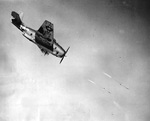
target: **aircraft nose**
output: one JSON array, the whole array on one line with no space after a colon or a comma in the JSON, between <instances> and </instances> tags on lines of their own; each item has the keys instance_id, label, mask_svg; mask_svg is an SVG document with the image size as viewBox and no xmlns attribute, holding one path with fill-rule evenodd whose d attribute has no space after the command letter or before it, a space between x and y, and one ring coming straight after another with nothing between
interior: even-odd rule
<instances>
[{"instance_id":1,"label":"aircraft nose","mask_svg":"<svg viewBox=\"0 0 150 121\"><path fill-rule=\"evenodd\" d=\"M63 57L65 53L63 50L60 50L57 55L60 57Z\"/></svg>"},{"instance_id":2,"label":"aircraft nose","mask_svg":"<svg viewBox=\"0 0 150 121\"><path fill-rule=\"evenodd\" d=\"M65 53L64 49L60 46L57 44L55 44L54 47L55 53L56 51L56 56L61 57L63 57Z\"/></svg>"}]
</instances>

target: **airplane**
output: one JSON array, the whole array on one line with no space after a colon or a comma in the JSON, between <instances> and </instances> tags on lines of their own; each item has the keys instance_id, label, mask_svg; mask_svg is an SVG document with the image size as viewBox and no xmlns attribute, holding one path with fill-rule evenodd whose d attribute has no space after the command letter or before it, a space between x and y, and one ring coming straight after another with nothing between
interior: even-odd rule
<instances>
[{"instance_id":1,"label":"airplane","mask_svg":"<svg viewBox=\"0 0 150 121\"><path fill-rule=\"evenodd\" d=\"M23 18L23 14L22 11L19 15L17 12L13 11L12 10L11 14L13 18L10 20L12 20L12 24L16 26L22 33L24 37L25 37L30 41L37 45L40 49L43 54L44 52L44 55L49 55L49 53L50 53L55 56L61 58L60 63L63 61L64 57L66 57L66 53L67 53L70 47L65 51L56 41L54 37L54 25L50 22L47 20L45 20L38 30L35 30L29 27L28 27L22 22Z\"/></svg>"}]
</instances>

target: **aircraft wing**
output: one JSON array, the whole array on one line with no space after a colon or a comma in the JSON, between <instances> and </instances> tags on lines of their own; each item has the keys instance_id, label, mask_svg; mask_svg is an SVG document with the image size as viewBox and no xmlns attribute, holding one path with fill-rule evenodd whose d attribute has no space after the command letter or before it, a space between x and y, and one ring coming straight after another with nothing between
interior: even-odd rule
<instances>
[{"instance_id":1,"label":"aircraft wing","mask_svg":"<svg viewBox=\"0 0 150 121\"><path fill-rule=\"evenodd\" d=\"M38 30L38 32L40 32L44 37L48 39L48 41L52 42L53 40L54 31L53 30L53 24L50 22L46 20L45 20L41 26Z\"/></svg>"},{"instance_id":2,"label":"aircraft wing","mask_svg":"<svg viewBox=\"0 0 150 121\"><path fill-rule=\"evenodd\" d=\"M40 48L41 52L45 54L46 55L47 55L51 52L47 51L48 50L44 48L39 45L37 46Z\"/></svg>"}]
</instances>

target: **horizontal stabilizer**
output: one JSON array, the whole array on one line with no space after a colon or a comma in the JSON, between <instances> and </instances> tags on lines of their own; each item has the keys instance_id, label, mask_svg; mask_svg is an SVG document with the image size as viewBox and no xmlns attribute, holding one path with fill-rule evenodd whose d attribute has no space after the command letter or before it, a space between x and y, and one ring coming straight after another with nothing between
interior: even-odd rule
<instances>
[{"instance_id":1,"label":"horizontal stabilizer","mask_svg":"<svg viewBox=\"0 0 150 121\"><path fill-rule=\"evenodd\" d=\"M21 20L22 22L23 20L24 13L22 12L20 12L19 16Z\"/></svg>"}]
</instances>

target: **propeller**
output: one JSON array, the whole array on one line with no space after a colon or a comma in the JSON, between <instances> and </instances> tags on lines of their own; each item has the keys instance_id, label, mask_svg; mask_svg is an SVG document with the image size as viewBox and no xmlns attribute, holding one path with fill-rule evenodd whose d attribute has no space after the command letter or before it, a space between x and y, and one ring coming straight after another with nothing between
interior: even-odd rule
<instances>
[{"instance_id":1,"label":"propeller","mask_svg":"<svg viewBox=\"0 0 150 121\"><path fill-rule=\"evenodd\" d=\"M65 51L64 55L61 60L60 63L61 65L61 63L66 55L66 54L68 51L70 47L67 47L69 48Z\"/></svg>"}]
</instances>

